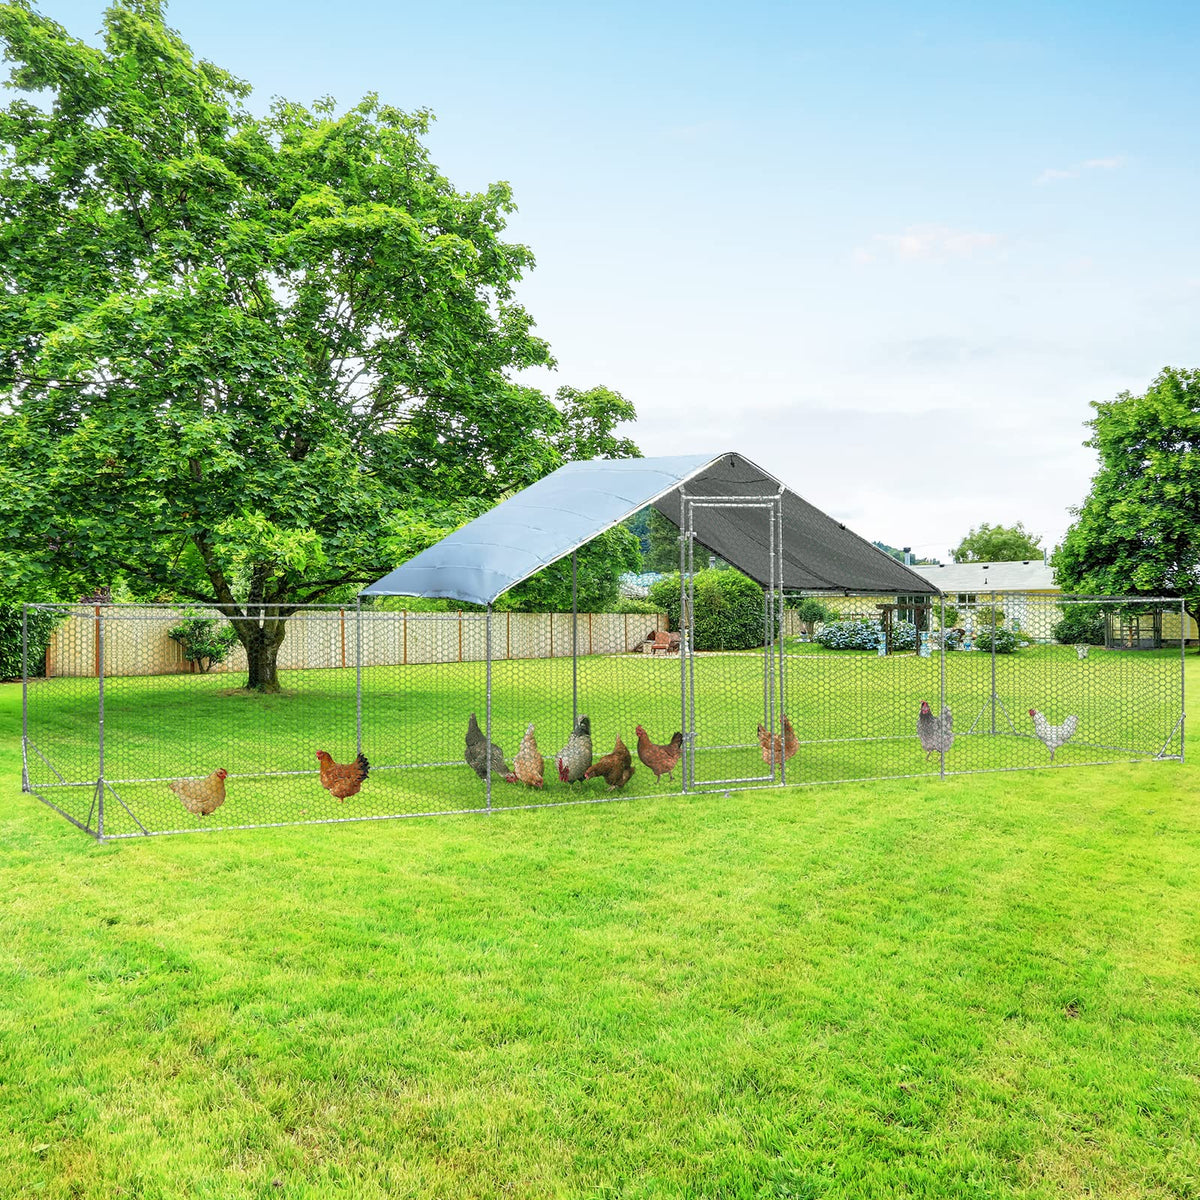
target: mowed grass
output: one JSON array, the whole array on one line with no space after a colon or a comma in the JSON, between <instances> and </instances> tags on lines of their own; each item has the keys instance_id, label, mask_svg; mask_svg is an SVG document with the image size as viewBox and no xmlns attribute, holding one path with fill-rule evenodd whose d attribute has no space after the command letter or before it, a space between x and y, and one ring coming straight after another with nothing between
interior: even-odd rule
<instances>
[{"instance_id":1,"label":"mowed grass","mask_svg":"<svg viewBox=\"0 0 1200 1200\"><path fill-rule=\"evenodd\" d=\"M96 844L20 789L20 688L0 688L3 903L0 921L0 1195L20 1197L765 1197L1197 1196L1200 1192L1200 768L1167 762L640 800L636 803ZM286 697L261 710L277 732L295 715Z\"/></svg>"},{"instance_id":2,"label":"mowed grass","mask_svg":"<svg viewBox=\"0 0 1200 1200\"><path fill-rule=\"evenodd\" d=\"M105 682L104 777L114 785L105 798L105 835L478 809L487 805L486 787L463 762L464 732L472 710L484 721L487 680L483 663L367 667L363 673L363 747L373 771L360 793L343 804L320 787L314 751L325 748L341 763L353 759L356 748L355 672L342 669L283 672L283 696L248 696L226 675L185 675L115 678ZM1049 753L1035 735L1027 710L1036 706L1055 724L1075 714L1079 732L1054 758L1059 766L1178 754L1179 653L1095 653L1081 663L1071 647L1033 647L995 661L997 704L991 704L993 663L988 654L950 654L945 687L959 737L944 766L947 772L1049 766ZM922 699L939 705L941 666L938 658L810 653L790 655L785 663L786 711L803 745L786 767L789 784L939 774L941 763L923 752L914 728ZM530 722L548 764L545 789L534 791L493 779L494 808L607 797L602 779L567 787L558 783L551 760L570 735L572 687L578 685L579 710L590 715L596 756L611 750L618 734L633 751L639 723L660 743L682 726L679 660L627 655L582 657L574 680L570 659L504 661L492 668L493 737L511 761ZM772 774L757 743L756 728L764 718L763 658L754 653L699 655L695 662L696 779L700 786L734 787ZM59 678L32 683L29 715L31 776L40 793L88 827L96 828L95 781L99 773L97 683L91 679ZM230 772L225 806L203 820L186 812L165 781L209 774L219 766ZM682 771L661 783L637 763L626 797L679 791ZM57 786L55 771L74 786Z\"/></svg>"}]
</instances>

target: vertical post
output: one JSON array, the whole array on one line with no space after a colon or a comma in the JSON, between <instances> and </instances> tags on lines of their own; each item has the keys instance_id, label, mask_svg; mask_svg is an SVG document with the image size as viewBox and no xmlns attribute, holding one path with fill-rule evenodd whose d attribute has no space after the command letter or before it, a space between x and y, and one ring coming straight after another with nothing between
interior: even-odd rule
<instances>
[{"instance_id":1,"label":"vertical post","mask_svg":"<svg viewBox=\"0 0 1200 1200\"><path fill-rule=\"evenodd\" d=\"M512 614L511 609L506 611L506 659L511 659L511 622Z\"/></svg>"},{"instance_id":2,"label":"vertical post","mask_svg":"<svg viewBox=\"0 0 1200 1200\"><path fill-rule=\"evenodd\" d=\"M991 677L990 722L992 735L996 735L996 707L997 703L996 676L997 608L995 601L996 593L993 593L993 603L990 610L991 630L990 640L991 646Z\"/></svg>"},{"instance_id":3,"label":"vertical post","mask_svg":"<svg viewBox=\"0 0 1200 1200\"><path fill-rule=\"evenodd\" d=\"M572 575L572 673L573 707L572 730L578 722L578 638L577 619L578 615L577 602L577 554L573 550L571 559Z\"/></svg>"},{"instance_id":4,"label":"vertical post","mask_svg":"<svg viewBox=\"0 0 1200 1200\"><path fill-rule=\"evenodd\" d=\"M458 616L458 661L460 664L463 660L463 612L459 609Z\"/></svg>"},{"instance_id":5,"label":"vertical post","mask_svg":"<svg viewBox=\"0 0 1200 1200\"><path fill-rule=\"evenodd\" d=\"M688 636L686 628L687 594L686 561L686 503L684 491L680 488L679 537L680 577L679 639L681 672L681 726L684 738L681 772L681 788L684 793L688 793L688 766L693 732L687 718L687 680Z\"/></svg>"},{"instance_id":6,"label":"vertical post","mask_svg":"<svg viewBox=\"0 0 1200 1200\"><path fill-rule=\"evenodd\" d=\"M102 675L101 629L101 621L100 608L98 604L94 608L94 645L95 659L94 674L98 678Z\"/></svg>"},{"instance_id":7,"label":"vertical post","mask_svg":"<svg viewBox=\"0 0 1200 1200\"><path fill-rule=\"evenodd\" d=\"M356 598L355 640L356 644L355 654L356 660L356 732L357 754L363 754L363 738L362 734L363 718L362 653L362 625L361 596ZM344 609L342 609L342 620L343 662L345 653Z\"/></svg>"},{"instance_id":8,"label":"vertical post","mask_svg":"<svg viewBox=\"0 0 1200 1200\"><path fill-rule=\"evenodd\" d=\"M1180 658L1180 707L1181 711L1180 730L1180 762L1184 762L1184 745L1186 721L1185 692L1186 662L1186 623L1189 619L1185 607L1185 601L1181 597L1180 604L1180 625L1181 635ZM1200 638L1200 624L1198 624L1198 638Z\"/></svg>"},{"instance_id":9,"label":"vertical post","mask_svg":"<svg viewBox=\"0 0 1200 1200\"><path fill-rule=\"evenodd\" d=\"M946 667L947 639L945 633L945 597L943 592L940 596L939 623L941 634L939 641L939 670L940 674L939 693L939 717L944 713L946 702ZM939 751L939 777L945 779L945 751Z\"/></svg>"},{"instance_id":10,"label":"vertical post","mask_svg":"<svg viewBox=\"0 0 1200 1200\"><path fill-rule=\"evenodd\" d=\"M408 621L408 610L402 611L402 628L403 646L402 657L403 661L402 665L407 665L408 661L408 631L407 627Z\"/></svg>"},{"instance_id":11,"label":"vertical post","mask_svg":"<svg viewBox=\"0 0 1200 1200\"><path fill-rule=\"evenodd\" d=\"M29 792L29 780L27 755L28 737L28 604L23 604L22 609L22 792Z\"/></svg>"},{"instance_id":12,"label":"vertical post","mask_svg":"<svg viewBox=\"0 0 1200 1200\"><path fill-rule=\"evenodd\" d=\"M104 819L105 736L104 721L105 716L104 707L104 625L99 606L96 606L96 629L98 696L98 771L97 794L97 841L103 841Z\"/></svg>"},{"instance_id":13,"label":"vertical post","mask_svg":"<svg viewBox=\"0 0 1200 1200\"><path fill-rule=\"evenodd\" d=\"M775 525L773 512L768 516L769 576L768 584L764 591L764 646L763 650L764 688L764 723L769 732L771 751L770 771L773 783L776 776L776 764L775 746L776 726L774 708L774 692L773 659L771 640L771 627L774 605L775 573Z\"/></svg>"},{"instance_id":14,"label":"vertical post","mask_svg":"<svg viewBox=\"0 0 1200 1200\"><path fill-rule=\"evenodd\" d=\"M694 790L696 786L696 769L695 765L697 733L696 724L695 649L695 632L696 628L695 613L695 543L696 507L694 503L688 503L688 533L687 538L688 570L688 631L689 653L687 666L688 672L688 721L693 734L690 744L689 767L690 787Z\"/></svg>"},{"instance_id":15,"label":"vertical post","mask_svg":"<svg viewBox=\"0 0 1200 1200\"><path fill-rule=\"evenodd\" d=\"M346 643L345 620L345 610L343 606L339 611L340 636L341 648L341 667L345 668L347 664L346 659Z\"/></svg>"},{"instance_id":16,"label":"vertical post","mask_svg":"<svg viewBox=\"0 0 1200 1200\"><path fill-rule=\"evenodd\" d=\"M786 616L784 574L784 530L781 492L777 500L775 516L778 523L779 616L780 628L778 635L778 653L779 691L781 715L786 716L785 692L786 624ZM782 744L784 749L781 765L781 783L786 785L786 733L781 729Z\"/></svg>"},{"instance_id":17,"label":"vertical post","mask_svg":"<svg viewBox=\"0 0 1200 1200\"><path fill-rule=\"evenodd\" d=\"M489 602L486 611L485 644L486 674L486 742L485 767L487 806L488 814L492 813L492 776L491 772L492 718L492 672L491 627L492 608Z\"/></svg>"}]
</instances>

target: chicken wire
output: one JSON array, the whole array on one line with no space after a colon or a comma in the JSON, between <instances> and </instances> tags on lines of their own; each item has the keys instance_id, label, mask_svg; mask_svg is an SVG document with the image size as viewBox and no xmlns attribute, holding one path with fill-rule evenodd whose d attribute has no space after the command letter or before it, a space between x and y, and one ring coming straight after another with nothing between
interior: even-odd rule
<instances>
[{"instance_id":1,"label":"chicken wire","mask_svg":"<svg viewBox=\"0 0 1200 1200\"><path fill-rule=\"evenodd\" d=\"M46 660L25 655L23 697L23 787L100 840L176 832L503 810L706 791L1184 758L1183 653L1188 620L1176 601L1091 600L1096 612L1157 612L1165 650L1127 650L1055 644L1052 630L1075 601L1055 596L1004 596L994 605L971 598L825 597L830 613L809 634L785 608L778 588L767 587L764 602L764 646L744 651L706 651L695 647L696 598L686 596L681 646L641 651L662 624L651 614L612 619L597 614L417 613L312 606L291 614L280 657L280 694L246 693L240 651L209 673L191 668L165 632L183 616L220 616L212 610L177 606L47 606L59 619ZM612 751L618 736L632 754L633 778L618 792L599 779L560 783L554 761L580 716L588 715L595 759ZM464 759L464 734L472 711L510 770L530 724L544 760L543 786L477 776ZM225 769L224 802L205 816L189 810L171 783L208 777ZM679 731L687 752L661 782L639 761L637 725L660 747ZM316 750L349 767L361 752L370 764L357 789L341 798L322 785ZM917 733L921 701L937 716L950 708L953 743L927 753ZM775 749L759 725L781 735L785 715L793 732Z\"/></svg>"}]
</instances>

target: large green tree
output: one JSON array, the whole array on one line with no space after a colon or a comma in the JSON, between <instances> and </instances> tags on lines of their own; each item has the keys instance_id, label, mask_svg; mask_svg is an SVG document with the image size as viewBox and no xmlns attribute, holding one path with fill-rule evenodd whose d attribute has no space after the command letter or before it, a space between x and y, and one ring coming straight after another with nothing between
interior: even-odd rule
<instances>
[{"instance_id":1,"label":"large green tree","mask_svg":"<svg viewBox=\"0 0 1200 1200\"><path fill-rule=\"evenodd\" d=\"M377 577L514 488L528 484L580 450L605 422L633 416L625 401L602 388L551 400L512 381L514 371L552 363L513 287L534 261L528 249L501 239L512 201L506 184L463 194L438 172L422 143L429 115L401 112L371 96L340 116L329 100L307 107L280 100L260 119L244 107L248 86L195 55L165 23L159 0L118 0L106 12L102 47L83 44L23 0L0 4L0 32L19 96L0 112L0 485L6 501L0 544L10 587L30 595L122 579L138 592L214 603L230 618L249 656L248 687L277 690L276 655L294 605L329 598Z\"/></svg>"},{"instance_id":2,"label":"large green tree","mask_svg":"<svg viewBox=\"0 0 1200 1200\"><path fill-rule=\"evenodd\" d=\"M1165 368L1142 396L1123 391L1114 401L1093 402L1092 437L1085 443L1098 451L1099 463L1088 497L1078 510L1055 560L1058 581L1068 590L1097 595L1155 594L1180 597L1192 619L1200 623L1200 371Z\"/></svg>"},{"instance_id":3,"label":"large green tree","mask_svg":"<svg viewBox=\"0 0 1200 1200\"><path fill-rule=\"evenodd\" d=\"M969 531L957 547L950 551L955 563L1019 561L1042 558L1041 537L1025 530L1022 521L1010 527L985 522Z\"/></svg>"}]
</instances>

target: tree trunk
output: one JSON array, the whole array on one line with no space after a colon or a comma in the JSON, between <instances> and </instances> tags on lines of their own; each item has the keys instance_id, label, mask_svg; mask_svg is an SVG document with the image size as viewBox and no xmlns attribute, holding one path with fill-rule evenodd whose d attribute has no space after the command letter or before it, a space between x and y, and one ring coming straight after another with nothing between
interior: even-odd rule
<instances>
[{"instance_id":1,"label":"tree trunk","mask_svg":"<svg viewBox=\"0 0 1200 1200\"><path fill-rule=\"evenodd\" d=\"M267 618L261 622L244 618L231 621L246 652L248 667L245 689L267 693L278 693L281 689L278 677L277 656L286 632L286 621L282 618Z\"/></svg>"}]
</instances>

